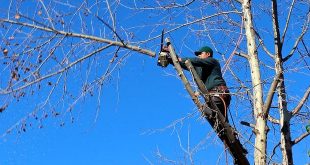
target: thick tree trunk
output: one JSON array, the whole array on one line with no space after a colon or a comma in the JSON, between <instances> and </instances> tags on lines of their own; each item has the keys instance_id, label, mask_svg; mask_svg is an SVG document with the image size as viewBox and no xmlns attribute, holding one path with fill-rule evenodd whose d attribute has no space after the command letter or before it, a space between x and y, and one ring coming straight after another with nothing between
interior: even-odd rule
<instances>
[{"instance_id":1,"label":"thick tree trunk","mask_svg":"<svg viewBox=\"0 0 310 165\"><path fill-rule=\"evenodd\" d=\"M280 140L282 155L282 164L285 165L291 165L293 164L291 136L290 125L291 113L288 111L287 106L285 86L284 81L282 81L278 84L277 88L278 98L278 105L280 117L280 128L281 140ZM281 52L277 46L276 47L275 67L277 75L278 74L280 74L280 80L284 80L283 69L282 63L283 64Z\"/></svg>"},{"instance_id":2,"label":"thick tree trunk","mask_svg":"<svg viewBox=\"0 0 310 165\"><path fill-rule=\"evenodd\" d=\"M292 152L292 147L290 131L290 123L291 115L287 108L287 103L285 87L284 80L283 70L282 43L280 39L280 30L278 21L277 0L272 0L272 12L274 36L275 58L275 66L276 74L280 75L279 79L281 80L277 87L278 99L278 103L280 118L280 128L281 140L280 140L282 156L282 164L285 165L292 165L293 163Z\"/></svg>"},{"instance_id":3,"label":"thick tree trunk","mask_svg":"<svg viewBox=\"0 0 310 165\"><path fill-rule=\"evenodd\" d=\"M280 83L278 91L278 95L280 116L280 127L281 137L280 144L281 142L282 160L282 164L285 165L293 165L292 149L290 125L291 114L290 113L287 109L287 106L285 92L285 86L283 81L282 83Z\"/></svg>"},{"instance_id":4,"label":"thick tree trunk","mask_svg":"<svg viewBox=\"0 0 310 165\"><path fill-rule=\"evenodd\" d=\"M254 161L256 165L266 164L266 152L267 142L266 144L267 139L266 118L264 113L263 104L262 87L261 82L261 78L259 66L259 62L257 53L257 49L255 41L255 33L253 29L252 15L251 8L251 0L243 0L242 5L245 33L246 31L247 45L248 53L249 57L249 61L251 72L253 91L254 114L256 119L256 123L255 127L256 131L255 147L254 156Z\"/></svg>"}]
</instances>

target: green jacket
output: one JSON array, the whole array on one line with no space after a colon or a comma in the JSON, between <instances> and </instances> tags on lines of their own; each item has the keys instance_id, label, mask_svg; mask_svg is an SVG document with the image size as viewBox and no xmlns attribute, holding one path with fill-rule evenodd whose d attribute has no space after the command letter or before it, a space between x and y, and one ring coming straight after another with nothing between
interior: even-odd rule
<instances>
[{"instance_id":1,"label":"green jacket","mask_svg":"<svg viewBox=\"0 0 310 165\"><path fill-rule=\"evenodd\" d=\"M182 58L182 60L180 63L182 68L188 70L186 66L185 67L185 62L186 60L190 60L196 71L208 90L220 85L226 85L226 83L222 76L221 69L220 65L218 61L212 57L209 57L205 59L201 59L196 57L197 58Z\"/></svg>"}]
</instances>

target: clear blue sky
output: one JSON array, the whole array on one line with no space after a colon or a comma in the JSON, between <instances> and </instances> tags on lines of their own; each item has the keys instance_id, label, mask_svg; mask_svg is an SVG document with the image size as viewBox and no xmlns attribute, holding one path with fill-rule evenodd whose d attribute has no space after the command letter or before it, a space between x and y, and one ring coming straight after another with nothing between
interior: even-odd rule
<instances>
[{"instance_id":1,"label":"clear blue sky","mask_svg":"<svg viewBox=\"0 0 310 165\"><path fill-rule=\"evenodd\" d=\"M184 160L185 153L183 149L187 150L188 146L193 150L193 159L195 164L225 164L225 154L223 145L215 135L207 122L200 118L194 105L185 90L181 82L174 75L174 71L171 67L164 69L156 66L156 59L134 52L123 64L120 69L115 70L110 81L103 88L100 99L100 112L97 111L97 95L81 101L72 111L73 123L69 115L57 117L52 117L48 109L49 116L40 123L34 119L27 120L26 132L18 133L19 126L11 133L0 139L0 165L54 165L113 164L117 165L128 164L172 164L175 160L178 165L185 161L189 163L188 159ZM139 28L141 21L144 25L153 24L160 12L155 10L148 18L143 12L131 13L125 7L119 6L116 13L118 21L117 26L126 28L134 26L137 37L133 40L143 40L149 37L150 31L154 31L150 36L159 35L162 28ZM13 101L7 110L0 114L0 135L4 134L6 130L35 108L37 101L43 98L42 94L36 94L18 102ZM191 39L188 28L184 28L173 32L169 35L176 46L178 52L182 52L183 56L192 56L191 52L205 44L212 45L210 40L195 40ZM246 141L251 135L250 129L237 124L240 120L252 121L250 109L245 105L240 105L240 100L233 96L231 111L237 126L243 135L242 142ZM310 146L309 137L293 148L295 165L309 163L310 159L307 155ZM309 70L304 74L289 74L293 79L288 86L296 85L300 87L292 95L301 97L303 92L309 84ZM28 14L34 9L44 11L38 2L24 3L14 3L11 10L12 14L16 7L21 13ZM230 41L230 38L223 38L223 32L215 29L213 37L223 42L222 48L227 58L234 47L226 48ZM180 13L174 18L176 24L185 22L184 15L191 14L199 19L203 14L199 12L189 11L184 13L172 10L166 13ZM248 81L249 71L244 71L243 61L238 56L232 69L241 70L240 76ZM4 11L8 8L10 1L0 0L2 5L0 17L5 19L8 15ZM158 52L159 38L143 46ZM225 77L230 87L237 85L228 72ZM80 84L78 79L69 80L71 90L79 88L76 84ZM247 142L246 146L249 151L248 160L253 161L253 147ZM265 79L270 74L265 67L262 72ZM302 127L294 127L293 131L300 135ZM174 126L174 121L189 116ZM103 26L98 20L92 19L97 21L95 27ZM6 38L5 30L1 30L1 36ZM166 28L171 29L177 25L169 24ZM80 33L79 24L73 30ZM99 34L100 28L95 28L95 34ZM271 131L268 135L271 140L274 135ZM259 27L269 23L261 21ZM67 6L60 5L65 13ZM280 161L280 155L276 155L275 160ZM273 149L273 145L268 147L269 152ZM5 70L5 66L1 64L1 70ZM116 5L110 0L112 7ZM79 2L71 2L76 6ZM199 28L194 24L191 28ZM1 41L1 49L5 42ZM109 18L108 13L102 12L104 14ZM232 34L231 38L239 36ZM7 80L1 80L2 85ZM225 65L221 59L221 66ZM250 141L254 141L253 134ZM271 65L269 60L264 61ZM14 13L9 17L13 19ZM194 9L198 4L193 4ZM79 20L78 16L73 20ZM266 92L269 86L265 86ZM173 162L167 163L168 159ZM64 122L64 126L59 125ZM44 128L39 128L40 124ZM277 143L277 139L272 139ZM197 151L193 149L197 146ZM215 10L210 8L209 11Z\"/></svg>"}]
</instances>

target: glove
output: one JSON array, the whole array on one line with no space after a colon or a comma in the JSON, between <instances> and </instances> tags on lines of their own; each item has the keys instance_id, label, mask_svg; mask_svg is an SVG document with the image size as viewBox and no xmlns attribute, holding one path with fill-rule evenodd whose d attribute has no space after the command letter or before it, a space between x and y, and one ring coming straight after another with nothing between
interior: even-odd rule
<instances>
[{"instance_id":1,"label":"glove","mask_svg":"<svg viewBox=\"0 0 310 165\"><path fill-rule=\"evenodd\" d=\"M162 48L162 52L166 52L170 53L168 46L163 46Z\"/></svg>"}]
</instances>

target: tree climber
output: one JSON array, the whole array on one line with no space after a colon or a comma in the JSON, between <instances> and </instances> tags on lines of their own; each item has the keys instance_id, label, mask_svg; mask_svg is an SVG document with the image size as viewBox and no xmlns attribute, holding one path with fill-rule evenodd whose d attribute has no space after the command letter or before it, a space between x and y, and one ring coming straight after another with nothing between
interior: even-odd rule
<instances>
[{"instance_id":1,"label":"tree climber","mask_svg":"<svg viewBox=\"0 0 310 165\"><path fill-rule=\"evenodd\" d=\"M220 111L225 118L228 123L228 120L227 109L230 104L231 97L225 81L222 76L221 69L219 62L214 58L213 57L213 51L210 47L206 46L204 46L194 53L197 57L192 58L186 57L187 58L182 58L178 57L178 59L182 68L188 70L186 66L185 65L185 61L188 60L191 62L194 67L200 78L203 82L210 93L212 99L217 106ZM162 50L169 53L169 49L165 46ZM173 64L172 60L168 58L169 64Z\"/></svg>"}]
</instances>

